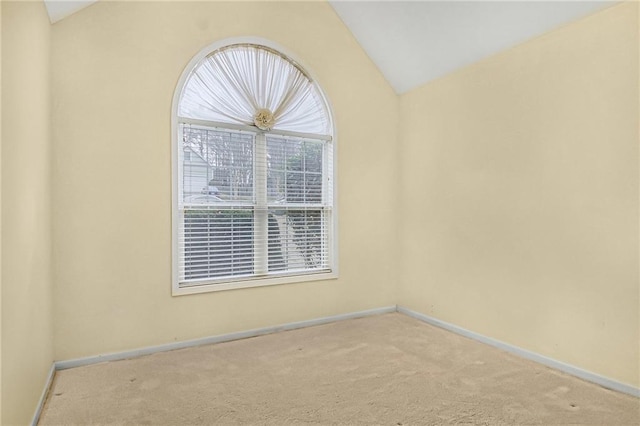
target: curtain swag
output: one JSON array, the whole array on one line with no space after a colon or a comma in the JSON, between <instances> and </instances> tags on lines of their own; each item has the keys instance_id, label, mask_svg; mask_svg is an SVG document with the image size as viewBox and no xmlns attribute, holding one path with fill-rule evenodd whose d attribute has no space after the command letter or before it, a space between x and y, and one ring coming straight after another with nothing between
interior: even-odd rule
<instances>
[{"instance_id":1,"label":"curtain swag","mask_svg":"<svg viewBox=\"0 0 640 426\"><path fill-rule=\"evenodd\" d=\"M267 47L250 44L236 44L214 51L202 60L190 74L184 87L179 105L179 117L247 125L253 125L264 131L276 129L323 135L331 135L329 115L323 99L316 86L308 76L297 64L281 54Z\"/></svg>"}]
</instances>

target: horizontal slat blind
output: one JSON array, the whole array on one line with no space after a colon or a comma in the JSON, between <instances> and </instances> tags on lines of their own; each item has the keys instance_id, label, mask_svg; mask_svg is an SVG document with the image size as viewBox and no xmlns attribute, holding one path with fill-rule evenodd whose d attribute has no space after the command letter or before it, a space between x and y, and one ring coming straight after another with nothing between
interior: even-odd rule
<instances>
[{"instance_id":1,"label":"horizontal slat blind","mask_svg":"<svg viewBox=\"0 0 640 426\"><path fill-rule=\"evenodd\" d=\"M229 276L248 275L253 274L253 211L249 209L216 211L212 210L190 210L184 212L183 238L181 245L184 251L184 257L181 261L185 280L194 280Z\"/></svg>"},{"instance_id":2,"label":"horizontal slat blind","mask_svg":"<svg viewBox=\"0 0 640 426\"><path fill-rule=\"evenodd\" d=\"M284 271L317 271L329 269L329 245L330 211L326 209L288 209L284 210L269 210L269 272Z\"/></svg>"},{"instance_id":3,"label":"horizontal slat blind","mask_svg":"<svg viewBox=\"0 0 640 426\"><path fill-rule=\"evenodd\" d=\"M178 251L179 285L184 287L271 276L314 273L331 270L332 208L332 158L331 141L326 140L254 133L181 123L182 147L179 170L179 207Z\"/></svg>"}]
</instances>

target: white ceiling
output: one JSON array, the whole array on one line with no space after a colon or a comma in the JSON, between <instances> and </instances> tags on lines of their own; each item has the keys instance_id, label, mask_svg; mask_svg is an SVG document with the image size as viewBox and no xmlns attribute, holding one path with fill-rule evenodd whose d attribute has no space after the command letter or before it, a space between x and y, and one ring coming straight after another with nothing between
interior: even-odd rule
<instances>
[{"instance_id":1,"label":"white ceiling","mask_svg":"<svg viewBox=\"0 0 640 426\"><path fill-rule=\"evenodd\" d=\"M329 0L334 9L397 93L403 93L427 82L541 34L568 22L575 20L613 4L616 0L592 1L571 0L567 1L512 0L502 1L473 0L469 1L443 0L439 1L428 0L414 1L392 0L379 1L355 0ZM98 0L44 0L52 24L96 2Z\"/></svg>"},{"instance_id":2,"label":"white ceiling","mask_svg":"<svg viewBox=\"0 0 640 426\"><path fill-rule=\"evenodd\" d=\"M51 23L55 23L76 12L96 2L98 0L43 0L47 9Z\"/></svg>"},{"instance_id":3,"label":"white ceiling","mask_svg":"<svg viewBox=\"0 0 640 426\"><path fill-rule=\"evenodd\" d=\"M541 34L561 25L587 15L615 3L610 1L423 1L351 1L329 0L332 6L397 93L403 93L427 82Z\"/></svg>"}]
</instances>

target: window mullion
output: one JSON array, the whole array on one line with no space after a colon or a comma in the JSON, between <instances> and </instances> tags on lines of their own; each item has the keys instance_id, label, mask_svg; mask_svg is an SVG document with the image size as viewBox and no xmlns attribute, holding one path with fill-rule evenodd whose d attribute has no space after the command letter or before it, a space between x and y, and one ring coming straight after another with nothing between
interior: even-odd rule
<instances>
[{"instance_id":1,"label":"window mullion","mask_svg":"<svg viewBox=\"0 0 640 426\"><path fill-rule=\"evenodd\" d=\"M255 201L254 224L254 274L259 275L268 274L268 218L267 195L267 146L265 133L259 132L255 137L255 177L254 181L255 187Z\"/></svg>"},{"instance_id":2,"label":"window mullion","mask_svg":"<svg viewBox=\"0 0 640 426\"><path fill-rule=\"evenodd\" d=\"M323 235L329 235L328 239L332 239L332 235L329 229L329 220L327 208L328 203L331 198L330 194L332 194L332 185L330 167L330 161L329 161L331 145L328 143L323 143L322 152L323 159L322 162L322 199L321 201L323 205L321 212L321 227ZM330 245L328 246L331 242L324 238L321 241L321 253L328 253ZM326 263L323 259L322 264Z\"/></svg>"}]
</instances>

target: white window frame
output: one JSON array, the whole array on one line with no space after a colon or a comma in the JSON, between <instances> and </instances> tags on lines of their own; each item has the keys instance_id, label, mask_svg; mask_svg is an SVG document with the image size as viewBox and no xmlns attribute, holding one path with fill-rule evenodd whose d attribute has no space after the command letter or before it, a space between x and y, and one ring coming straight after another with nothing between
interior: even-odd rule
<instances>
[{"instance_id":1,"label":"white window frame","mask_svg":"<svg viewBox=\"0 0 640 426\"><path fill-rule=\"evenodd\" d=\"M331 123L332 133L329 145L333 159L331 181L333 198L332 203L331 231L329 235L329 260L330 271L315 272L311 271L298 274L270 277L259 276L221 281L217 278L210 283L192 286L181 287L179 279L179 228L181 224L179 206L181 165L182 145L181 123L188 121L195 125L199 124L209 128L228 129L253 132L256 136L256 148L258 136L266 139L265 133L254 127L232 124L180 118L177 112L182 91L191 72L207 55L223 47L234 44L247 43L262 45L280 52L302 66L307 73L312 76L314 82L317 81L307 67L297 58L285 49L269 40L253 37L241 37L223 40L210 44L193 57L183 71L175 90L173 98L171 116L172 147L171 151L172 163L172 295L176 296L236 289L335 279L338 279L338 217L336 129L333 120L333 112L326 96L316 82L316 88L322 97L327 109ZM309 135L301 133L274 130L266 134L318 139L318 135Z\"/></svg>"}]
</instances>

